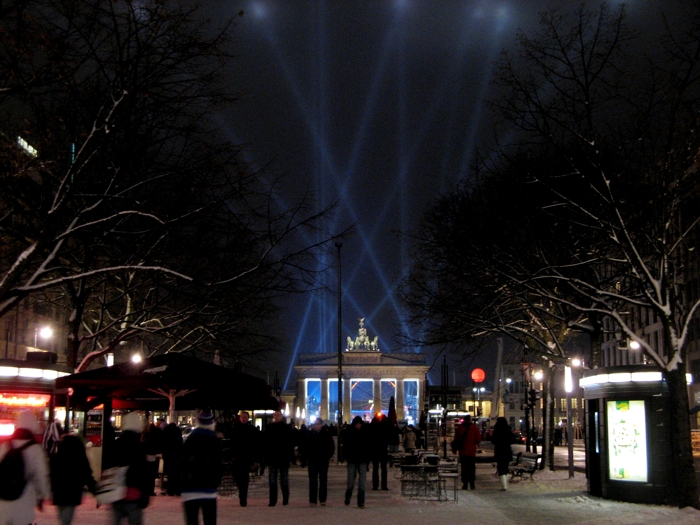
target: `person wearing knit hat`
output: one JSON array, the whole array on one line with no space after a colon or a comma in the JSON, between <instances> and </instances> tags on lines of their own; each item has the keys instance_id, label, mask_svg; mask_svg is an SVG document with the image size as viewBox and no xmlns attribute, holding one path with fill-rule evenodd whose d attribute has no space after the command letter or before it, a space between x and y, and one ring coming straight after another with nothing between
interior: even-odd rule
<instances>
[{"instance_id":1,"label":"person wearing knit hat","mask_svg":"<svg viewBox=\"0 0 700 525\"><path fill-rule=\"evenodd\" d=\"M206 409L199 412L196 427L188 436L182 447L180 463L180 470L181 496L187 525L198 525L198 519L200 508L202 513L204 525L215 525L217 512L217 489L223 475L223 457L221 443L214 432L215 420L212 410Z\"/></svg>"},{"instance_id":2,"label":"person wearing knit hat","mask_svg":"<svg viewBox=\"0 0 700 525\"><path fill-rule=\"evenodd\" d=\"M15 430L10 440L6 441L0 445L0 461L4 458L11 448L21 450L24 466L26 483L19 498L12 500L5 500L0 498L0 517L3 523L17 523L26 524L33 523L35 519L35 507L41 511L43 507L43 501L50 497L50 487L45 452L35 439L39 429L36 418L30 411L23 411L15 421Z\"/></svg>"},{"instance_id":3,"label":"person wearing knit hat","mask_svg":"<svg viewBox=\"0 0 700 525\"><path fill-rule=\"evenodd\" d=\"M357 416L352 420L351 426L347 430L344 444L345 454L345 458L347 462L347 486L345 494L345 506L349 505L351 501L354 488L355 478L358 477L358 490L357 503L359 508L364 508L365 500L366 474L371 455L370 440L369 431L365 426L361 417Z\"/></svg>"},{"instance_id":4,"label":"person wearing knit hat","mask_svg":"<svg viewBox=\"0 0 700 525\"><path fill-rule=\"evenodd\" d=\"M145 419L142 413L137 411L133 411L121 417L121 434L114 444L114 465L107 466L126 467L126 483L127 491L124 499L112 503L112 513L114 523L120 523L122 519L126 519L130 525L141 525L143 521L143 511L149 504L151 492L148 466L145 450L141 441L141 436L145 423Z\"/></svg>"}]
</instances>

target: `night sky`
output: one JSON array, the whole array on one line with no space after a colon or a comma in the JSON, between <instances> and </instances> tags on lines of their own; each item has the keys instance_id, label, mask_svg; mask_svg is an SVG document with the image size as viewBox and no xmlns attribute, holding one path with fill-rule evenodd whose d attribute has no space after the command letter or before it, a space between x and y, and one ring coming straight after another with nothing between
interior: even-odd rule
<instances>
[{"instance_id":1,"label":"night sky","mask_svg":"<svg viewBox=\"0 0 700 525\"><path fill-rule=\"evenodd\" d=\"M381 351L412 351L399 346L396 336L401 330L401 307L393 290L407 268L407 249L398 233L417 227L425 205L466 175L475 147L493 135L485 100L489 97L494 63L502 49L512 45L517 29L530 31L536 27L537 13L549 3L531 0L369 0L365 1L231 0L213 3L219 15L232 16L242 10L243 16L236 19L234 52L237 56L230 71L232 88L243 96L221 119L234 142L246 144L248 159L258 165L269 165L272 173L286 175L288 198L310 187L321 206L340 200L336 231L355 223L355 233L343 243L343 338L357 335L358 317L365 317L370 338L378 334ZM285 305L283 321L285 344L271 364L285 387L296 352L333 352L337 351L335 273L329 271L327 284L333 290L295 298ZM676 1L629 0L630 22L641 27L659 20L659 7ZM576 7L581 1L560 0L555 3L564 8ZM457 383L467 383L468 369L457 371ZM430 377L439 380L439 363Z\"/></svg>"}]
</instances>

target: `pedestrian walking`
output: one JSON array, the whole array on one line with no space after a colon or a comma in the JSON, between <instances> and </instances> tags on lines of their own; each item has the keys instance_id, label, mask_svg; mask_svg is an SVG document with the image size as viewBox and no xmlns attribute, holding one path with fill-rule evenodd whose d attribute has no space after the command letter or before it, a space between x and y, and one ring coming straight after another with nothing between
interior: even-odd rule
<instances>
[{"instance_id":1,"label":"pedestrian walking","mask_svg":"<svg viewBox=\"0 0 700 525\"><path fill-rule=\"evenodd\" d=\"M335 445L329 428L324 423L322 419L317 418L314 423L309 429L307 436L308 452L309 501L312 506L316 505L318 500L322 506L326 505L327 495L328 475L329 463L335 451Z\"/></svg>"},{"instance_id":2,"label":"pedestrian walking","mask_svg":"<svg viewBox=\"0 0 700 525\"><path fill-rule=\"evenodd\" d=\"M181 499L183 503L186 525L198 525L198 519L200 508L204 525L215 525L217 518L217 490L223 474L223 458L221 442L215 432L215 419L211 410L205 409L198 414L196 426L186 439L182 446L179 470L181 489Z\"/></svg>"},{"instance_id":3,"label":"pedestrian walking","mask_svg":"<svg viewBox=\"0 0 700 525\"><path fill-rule=\"evenodd\" d=\"M390 441L391 424L388 418L379 413L372 419L369 427L371 438L372 483L372 490L379 490L380 484L380 470L381 472L381 490L388 490L388 475L387 470L389 441Z\"/></svg>"},{"instance_id":4,"label":"pedestrian walking","mask_svg":"<svg viewBox=\"0 0 700 525\"><path fill-rule=\"evenodd\" d=\"M179 481L176 473L181 454L181 449L183 442L182 431L175 423L171 422L164 427L162 437L163 480L161 493L165 492L169 496L180 495Z\"/></svg>"},{"instance_id":5,"label":"pedestrian walking","mask_svg":"<svg viewBox=\"0 0 700 525\"><path fill-rule=\"evenodd\" d=\"M74 516L76 506L82 503L83 490L86 485L90 492L94 492L96 485L86 453L84 444L81 439L74 435L63 435L57 445L56 453L50 457L50 478L53 497L53 503L57 508L60 525L70 525Z\"/></svg>"},{"instance_id":6,"label":"pedestrian walking","mask_svg":"<svg viewBox=\"0 0 700 525\"><path fill-rule=\"evenodd\" d=\"M367 469L371 454L369 433L360 417L356 416L346 431L344 440L345 456L347 464L347 486L345 494L345 506L350 505L354 488L355 478L358 478L358 484L357 503L359 508L364 508L365 504L366 477Z\"/></svg>"},{"instance_id":7,"label":"pedestrian walking","mask_svg":"<svg viewBox=\"0 0 700 525\"><path fill-rule=\"evenodd\" d=\"M515 440L512 430L505 417L499 417L496 422L491 439L494 446L494 455L497 466L497 473L500 478L502 488L500 489L503 491L507 490L508 486L509 463L512 461L512 445Z\"/></svg>"},{"instance_id":8,"label":"pedestrian walking","mask_svg":"<svg viewBox=\"0 0 700 525\"><path fill-rule=\"evenodd\" d=\"M162 432L161 428L153 423L150 423L142 434L141 439L144 445L148 466L150 485L149 496L155 496L155 487L156 481L159 476L159 468L160 460L159 456L162 455Z\"/></svg>"},{"instance_id":9,"label":"pedestrian walking","mask_svg":"<svg viewBox=\"0 0 700 525\"><path fill-rule=\"evenodd\" d=\"M460 465L461 469L461 479L463 484L462 489L466 490L470 488L475 491L476 456L479 444L481 440L479 429L471 421L471 416L467 415L457 427L452 445L453 453L459 454Z\"/></svg>"},{"instance_id":10,"label":"pedestrian walking","mask_svg":"<svg viewBox=\"0 0 700 525\"><path fill-rule=\"evenodd\" d=\"M294 446L294 437L292 428L284 420L282 413L278 410L273 413L273 422L268 425L265 431L265 461L268 468L269 492L269 506L275 506L278 498L278 477L284 505L289 505L289 481L288 477L291 452Z\"/></svg>"},{"instance_id":11,"label":"pedestrian walking","mask_svg":"<svg viewBox=\"0 0 700 525\"><path fill-rule=\"evenodd\" d=\"M307 467L308 459L308 447L307 440L309 431L308 427L303 423L300 428L296 433L296 440L298 453L300 462L300 466L303 468Z\"/></svg>"},{"instance_id":12,"label":"pedestrian walking","mask_svg":"<svg viewBox=\"0 0 700 525\"><path fill-rule=\"evenodd\" d=\"M14 495L0 493L0 525L30 524L34 522L35 516L34 508L43 511L43 501L49 497L50 491L46 458L44 450L35 440L35 436L38 432L38 422L32 413L26 411L20 413L15 423L15 429L10 439L0 445L0 463L9 453L14 454L13 449L20 453L24 467L24 487L18 486L19 497L12 499ZM3 481L3 485L9 481L6 477Z\"/></svg>"},{"instance_id":13,"label":"pedestrian walking","mask_svg":"<svg viewBox=\"0 0 700 525\"><path fill-rule=\"evenodd\" d=\"M144 446L140 439L146 422L138 411L133 411L122 417L121 434L114 444L114 465L107 466L127 467L125 482L127 489L125 498L112 504L113 525L119 525L125 518L130 525L143 525L143 511L149 504L152 487Z\"/></svg>"},{"instance_id":14,"label":"pedestrian walking","mask_svg":"<svg viewBox=\"0 0 700 525\"><path fill-rule=\"evenodd\" d=\"M231 449L233 477L238 488L240 506L244 508L247 504L247 499L250 475L251 469L257 466L260 460L260 431L249 423L249 413L244 411L239 414L238 420L233 429L231 443Z\"/></svg>"}]
</instances>

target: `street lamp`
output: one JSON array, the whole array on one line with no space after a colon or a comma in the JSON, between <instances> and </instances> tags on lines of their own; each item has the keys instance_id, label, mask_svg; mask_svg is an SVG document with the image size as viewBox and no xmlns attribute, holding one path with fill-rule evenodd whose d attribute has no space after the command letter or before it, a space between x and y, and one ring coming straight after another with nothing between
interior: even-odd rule
<instances>
[{"instance_id":1,"label":"street lamp","mask_svg":"<svg viewBox=\"0 0 700 525\"><path fill-rule=\"evenodd\" d=\"M574 478L573 446L573 426L571 416L571 394L573 390L573 385L572 370L570 366L565 366L565 380L566 402L567 424L567 438L568 456L569 478Z\"/></svg>"},{"instance_id":2,"label":"street lamp","mask_svg":"<svg viewBox=\"0 0 700 525\"><path fill-rule=\"evenodd\" d=\"M132 363L134 363L136 364L141 362L142 361L142 357L140 353L136 353L132 355L131 359Z\"/></svg>"},{"instance_id":3,"label":"street lamp","mask_svg":"<svg viewBox=\"0 0 700 525\"><path fill-rule=\"evenodd\" d=\"M40 327L35 328L34 348L38 348L38 338L40 337L45 340L51 338L53 334L53 330L49 326Z\"/></svg>"},{"instance_id":4,"label":"street lamp","mask_svg":"<svg viewBox=\"0 0 700 525\"><path fill-rule=\"evenodd\" d=\"M475 408L476 413L477 411L477 417L479 417L482 413L480 401L480 394L486 391L485 387L474 387L473 390L477 395L477 402Z\"/></svg>"}]
</instances>

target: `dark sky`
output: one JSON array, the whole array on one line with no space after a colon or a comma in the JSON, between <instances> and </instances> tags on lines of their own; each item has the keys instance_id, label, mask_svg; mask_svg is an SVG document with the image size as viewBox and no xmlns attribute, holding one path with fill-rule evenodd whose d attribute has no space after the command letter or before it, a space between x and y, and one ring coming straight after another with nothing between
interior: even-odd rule
<instances>
[{"instance_id":1,"label":"dark sky","mask_svg":"<svg viewBox=\"0 0 700 525\"><path fill-rule=\"evenodd\" d=\"M343 282L343 338L357 335L357 317L365 317L370 337L378 335L382 351L402 351L394 337L401 329L401 307L393 290L406 269L407 251L397 232L417 227L424 207L465 175L475 146L492 134L486 100L489 96L494 62L503 48L511 45L518 29L530 31L536 27L537 14L548 2L529 0L378 0L314 1L294 0L229 0L214 3L222 16L231 16L243 9L245 15L237 19L231 80L233 88L244 96L223 119L234 141L248 144L248 157L258 164L271 163L274 172L288 175L290 193L310 188L322 206L339 199L341 204L337 217L337 232L353 222L357 230L342 246ZM337 298L331 291L293 299L286 307L283 321L287 342L270 364L285 385L296 352L333 352L337 350L336 326ZM671 0L628 0L630 21L641 24L658 19L659 6L676 3ZM580 1L560 0L555 3L564 8L578 6ZM466 383L467 371L458 372L457 383ZM335 290L335 272L329 272L328 283Z\"/></svg>"}]
</instances>

